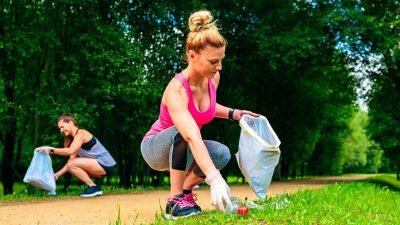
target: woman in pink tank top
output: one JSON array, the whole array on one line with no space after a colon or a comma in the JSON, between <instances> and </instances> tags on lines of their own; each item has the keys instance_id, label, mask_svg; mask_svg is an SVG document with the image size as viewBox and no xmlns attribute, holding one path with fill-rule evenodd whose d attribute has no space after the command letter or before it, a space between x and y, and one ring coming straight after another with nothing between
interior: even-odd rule
<instances>
[{"instance_id":1,"label":"woman in pink tank top","mask_svg":"<svg viewBox=\"0 0 400 225\"><path fill-rule=\"evenodd\" d=\"M142 155L151 168L158 170L169 170L171 183L171 197L167 199L166 208L166 215L172 217L196 215L202 211L193 198L192 187L204 181L210 185L211 197L211 203L223 212L225 203L230 206L230 188L219 172L228 162L230 158L230 150L224 145L212 140L203 140L201 133L201 127L205 124L210 122L214 117L227 119L238 120L245 114L259 116L249 111L229 108L216 102L216 90L219 84L222 67L222 61L225 56L226 41L218 30L209 11L199 11L192 14L189 19L190 32L186 41L186 53L188 65L183 71L175 76L168 84L163 94L160 106L160 114L158 119L144 137L141 146Z\"/></svg>"}]
</instances>

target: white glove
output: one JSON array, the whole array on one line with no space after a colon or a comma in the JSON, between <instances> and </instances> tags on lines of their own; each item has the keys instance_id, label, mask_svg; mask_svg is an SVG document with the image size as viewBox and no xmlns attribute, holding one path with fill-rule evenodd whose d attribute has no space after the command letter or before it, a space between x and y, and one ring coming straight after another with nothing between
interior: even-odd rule
<instances>
[{"instance_id":1,"label":"white glove","mask_svg":"<svg viewBox=\"0 0 400 225\"><path fill-rule=\"evenodd\" d=\"M35 151L36 151L48 154L50 153L51 149L55 149L53 147L47 146L42 146L35 149Z\"/></svg>"},{"instance_id":2,"label":"white glove","mask_svg":"<svg viewBox=\"0 0 400 225\"><path fill-rule=\"evenodd\" d=\"M216 207L221 211L225 211L225 210L223 202L224 200L227 206L227 207L232 208L232 204L230 198L230 189L226 182L222 177L219 171L217 169L207 174L209 175L205 178L205 182L209 185L210 185L211 198L211 202L214 207Z\"/></svg>"}]
</instances>

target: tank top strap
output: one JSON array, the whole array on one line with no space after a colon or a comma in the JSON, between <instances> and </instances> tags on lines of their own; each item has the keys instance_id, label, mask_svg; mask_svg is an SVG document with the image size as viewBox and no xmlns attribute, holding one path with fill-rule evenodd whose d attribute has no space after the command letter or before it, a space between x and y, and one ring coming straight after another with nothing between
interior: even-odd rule
<instances>
[{"instance_id":1,"label":"tank top strap","mask_svg":"<svg viewBox=\"0 0 400 225\"><path fill-rule=\"evenodd\" d=\"M186 79L182 73L179 73L175 75L175 79L176 78L181 81L181 82L185 88L185 89L190 88L188 83Z\"/></svg>"},{"instance_id":2,"label":"tank top strap","mask_svg":"<svg viewBox=\"0 0 400 225\"><path fill-rule=\"evenodd\" d=\"M179 74L176 74L175 78L177 78L180 82L181 80L181 82L185 89L189 98L190 103L191 102L193 101L191 88L190 87L186 79L182 73L177 73Z\"/></svg>"}]
</instances>

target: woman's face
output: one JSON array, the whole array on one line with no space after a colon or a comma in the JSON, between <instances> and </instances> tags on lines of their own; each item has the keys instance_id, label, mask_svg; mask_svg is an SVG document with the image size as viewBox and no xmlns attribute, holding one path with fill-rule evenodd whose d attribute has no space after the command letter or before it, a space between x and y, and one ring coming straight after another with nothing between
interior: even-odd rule
<instances>
[{"instance_id":1,"label":"woman's face","mask_svg":"<svg viewBox=\"0 0 400 225\"><path fill-rule=\"evenodd\" d=\"M72 121L66 122L62 120L61 119L58 123L58 128L59 128L61 133L62 133L66 136L71 135L73 126L74 126Z\"/></svg>"},{"instance_id":2,"label":"woman's face","mask_svg":"<svg viewBox=\"0 0 400 225\"><path fill-rule=\"evenodd\" d=\"M193 68L200 74L203 76L207 77L209 79L213 78L218 72L222 70L222 61L225 56L225 46L223 47L217 48L209 46L206 47L206 48L197 53L193 51L189 51L189 59L192 64Z\"/></svg>"}]
</instances>

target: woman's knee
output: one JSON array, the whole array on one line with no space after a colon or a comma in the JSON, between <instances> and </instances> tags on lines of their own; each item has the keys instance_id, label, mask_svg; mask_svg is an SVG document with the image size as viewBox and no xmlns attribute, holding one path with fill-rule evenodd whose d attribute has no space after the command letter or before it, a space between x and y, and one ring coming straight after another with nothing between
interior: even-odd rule
<instances>
[{"instance_id":1,"label":"woman's knee","mask_svg":"<svg viewBox=\"0 0 400 225\"><path fill-rule=\"evenodd\" d=\"M166 138L170 136L166 131L161 132L164 136L157 135L157 136L151 137L142 141L140 149L141 150L141 154L144 160L148 166L154 170L159 171L165 171L169 169L169 161L171 149L171 146L173 143L170 138ZM171 129L169 127L168 131ZM175 130L171 130L171 132Z\"/></svg>"},{"instance_id":2,"label":"woman's knee","mask_svg":"<svg viewBox=\"0 0 400 225\"><path fill-rule=\"evenodd\" d=\"M221 169L225 166L226 166L229 161L231 157L231 155L228 147L224 145L219 143L220 144L216 147L211 150L213 151L210 151L210 155L214 164L217 169Z\"/></svg>"},{"instance_id":3,"label":"woman's knee","mask_svg":"<svg viewBox=\"0 0 400 225\"><path fill-rule=\"evenodd\" d=\"M69 159L67 162L67 168L68 172L71 172L76 166L77 168L77 163L75 159Z\"/></svg>"}]
</instances>

